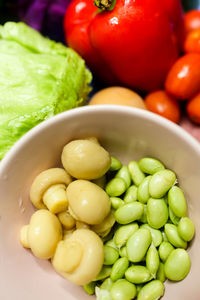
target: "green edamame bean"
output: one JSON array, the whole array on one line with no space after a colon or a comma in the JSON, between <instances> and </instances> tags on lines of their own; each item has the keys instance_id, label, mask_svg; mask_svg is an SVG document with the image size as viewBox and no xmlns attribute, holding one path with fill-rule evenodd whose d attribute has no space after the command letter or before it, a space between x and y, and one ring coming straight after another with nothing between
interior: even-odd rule
<instances>
[{"instance_id":1,"label":"green edamame bean","mask_svg":"<svg viewBox=\"0 0 200 300\"><path fill-rule=\"evenodd\" d=\"M107 194L112 197L116 197L121 195L125 192L126 188L126 184L124 180L121 178L114 178L110 180L107 184L105 189Z\"/></svg>"},{"instance_id":2,"label":"green edamame bean","mask_svg":"<svg viewBox=\"0 0 200 300\"><path fill-rule=\"evenodd\" d=\"M159 267L160 261L158 252L154 245L152 244L149 248L146 255L146 266L150 272L153 277L155 278Z\"/></svg>"},{"instance_id":3,"label":"green edamame bean","mask_svg":"<svg viewBox=\"0 0 200 300\"><path fill-rule=\"evenodd\" d=\"M149 182L152 176L148 176L146 177L145 177L143 181L142 181L138 187L137 196L138 200L142 203L144 204L147 203L148 199L150 198L149 189Z\"/></svg>"},{"instance_id":4,"label":"green edamame bean","mask_svg":"<svg viewBox=\"0 0 200 300\"><path fill-rule=\"evenodd\" d=\"M168 194L166 194L166 196L165 194L163 198L167 206L168 206Z\"/></svg>"},{"instance_id":5,"label":"green edamame bean","mask_svg":"<svg viewBox=\"0 0 200 300\"><path fill-rule=\"evenodd\" d=\"M103 236L104 237L101 236L103 242L105 243L111 240L113 236L113 228L111 228L110 232L106 235L104 234L106 234L104 231Z\"/></svg>"},{"instance_id":6,"label":"green edamame bean","mask_svg":"<svg viewBox=\"0 0 200 300\"><path fill-rule=\"evenodd\" d=\"M153 175L155 173L164 169L165 169L164 165L158 160L153 158L147 157L140 159L138 163L141 170L145 173Z\"/></svg>"},{"instance_id":7,"label":"green edamame bean","mask_svg":"<svg viewBox=\"0 0 200 300\"><path fill-rule=\"evenodd\" d=\"M160 262L158 270L156 275L156 279L160 280L161 282L165 282L166 278L164 270L164 264L161 262Z\"/></svg>"},{"instance_id":8,"label":"green edamame bean","mask_svg":"<svg viewBox=\"0 0 200 300\"><path fill-rule=\"evenodd\" d=\"M115 177L118 178L120 178L124 180L126 184L126 188L128 188L131 184L131 176L127 166L124 165L124 167L123 165L117 173Z\"/></svg>"},{"instance_id":9,"label":"green edamame bean","mask_svg":"<svg viewBox=\"0 0 200 300\"><path fill-rule=\"evenodd\" d=\"M119 258L119 254L117 250L112 247L105 245L104 246L104 265L113 265L118 258Z\"/></svg>"},{"instance_id":10,"label":"green edamame bean","mask_svg":"<svg viewBox=\"0 0 200 300\"><path fill-rule=\"evenodd\" d=\"M174 172L170 170L167 169L159 171L152 175L152 177L149 183L149 192L152 198L162 198L171 187L175 184L176 180L176 176Z\"/></svg>"},{"instance_id":11,"label":"green edamame bean","mask_svg":"<svg viewBox=\"0 0 200 300\"><path fill-rule=\"evenodd\" d=\"M166 204L164 200L162 199L158 199L150 198L147 203L147 220L149 225L154 228L157 229L161 228L167 222L168 218L168 209Z\"/></svg>"},{"instance_id":12,"label":"green edamame bean","mask_svg":"<svg viewBox=\"0 0 200 300\"><path fill-rule=\"evenodd\" d=\"M133 224L124 225L119 227L116 231L114 237L114 241L116 245L121 246L125 245L128 239L133 233L137 231L139 227L137 223L131 223Z\"/></svg>"},{"instance_id":13,"label":"green edamame bean","mask_svg":"<svg viewBox=\"0 0 200 300\"><path fill-rule=\"evenodd\" d=\"M102 232L99 232L98 235L101 236L101 237L104 241L107 240L111 239L107 236L109 236L110 230L111 232L112 227ZM108 237L108 239L106 238Z\"/></svg>"},{"instance_id":14,"label":"green edamame bean","mask_svg":"<svg viewBox=\"0 0 200 300\"><path fill-rule=\"evenodd\" d=\"M114 215L117 222L121 224L127 224L139 219L142 216L143 212L143 204L137 201L133 201L135 202L128 203L120 207L115 211Z\"/></svg>"},{"instance_id":15,"label":"green edamame bean","mask_svg":"<svg viewBox=\"0 0 200 300\"><path fill-rule=\"evenodd\" d=\"M195 231L194 222L193 224L192 220L187 217L182 217L178 225L178 232L181 238L186 241L191 241L194 235Z\"/></svg>"},{"instance_id":16,"label":"green edamame bean","mask_svg":"<svg viewBox=\"0 0 200 300\"><path fill-rule=\"evenodd\" d=\"M136 287L137 294L138 294L144 285L145 284L137 284Z\"/></svg>"},{"instance_id":17,"label":"green edamame bean","mask_svg":"<svg viewBox=\"0 0 200 300\"><path fill-rule=\"evenodd\" d=\"M168 239L164 231L161 231L162 236L163 240L164 241L168 242Z\"/></svg>"},{"instance_id":18,"label":"green edamame bean","mask_svg":"<svg viewBox=\"0 0 200 300\"><path fill-rule=\"evenodd\" d=\"M130 300L135 298L136 294L136 289L135 285L129 282L125 279L121 279L117 281L113 283L113 284L110 291L111 297L112 300Z\"/></svg>"},{"instance_id":19,"label":"green edamame bean","mask_svg":"<svg viewBox=\"0 0 200 300\"><path fill-rule=\"evenodd\" d=\"M139 284L144 283L152 279L150 272L147 267L140 265L133 265L126 270L125 274L125 278L132 283Z\"/></svg>"},{"instance_id":20,"label":"green edamame bean","mask_svg":"<svg viewBox=\"0 0 200 300\"><path fill-rule=\"evenodd\" d=\"M140 291L138 294L137 300L156 300L160 299L160 298L164 293L164 285L161 281L157 280L152 280L152 281L144 285L144 286Z\"/></svg>"},{"instance_id":21,"label":"green edamame bean","mask_svg":"<svg viewBox=\"0 0 200 300\"><path fill-rule=\"evenodd\" d=\"M137 200L137 189L138 189L135 185L131 185L127 190L125 194L124 199L123 199L125 203L127 203L132 202Z\"/></svg>"},{"instance_id":22,"label":"green edamame bean","mask_svg":"<svg viewBox=\"0 0 200 300\"><path fill-rule=\"evenodd\" d=\"M108 240L105 244L107 246L113 247L114 249L118 250L118 248L114 241L114 239L112 239Z\"/></svg>"},{"instance_id":23,"label":"green edamame bean","mask_svg":"<svg viewBox=\"0 0 200 300\"><path fill-rule=\"evenodd\" d=\"M116 157L112 156L111 157L111 164L109 170L112 171L118 171L122 166L122 164Z\"/></svg>"},{"instance_id":24,"label":"green edamame bean","mask_svg":"<svg viewBox=\"0 0 200 300\"><path fill-rule=\"evenodd\" d=\"M128 257L127 253L127 249L126 246L124 246L120 248L119 251L119 255L122 257Z\"/></svg>"},{"instance_id":25,"label":"green edamame bean","mask_svg":"<svg viewBox=\"0 0 200 300\"><path fill-rule=\"evenodd\" d=\"M124 201L121 199L117 197L110 197L111 205L113 209L117 209L123 205L124 205Z\"/></svg>"},{"instance_id":26,"label":"green edamame bean","mask_svg":"<svg viewBox=\"0 0 200 300\"><path fill-rule=\"evenodd\" d=\"M100 288L105 290L110 291L111 287L113 283L113 282L109 277L105 279L101 285Z\"/></svg>"},{"instance_id":27,"label":"green edamame bean","mask_svg":"<svg viewBox=\"0 0 200 300\"><path fill-rule=\"evenodd\" d=\"M101 289L97 284L95 288L95 293L96 299L111 300L110 292L109 291L105 289Z\"/></svg>"},{"instance_id":28,"label":"green edamame bean","mask_svg":"<svg viewBox=\"0 0 200 300\"><path fill-rule=\"evenodd\" d=\"M178 217L182 217L186 216L187 212L187 205L185 197L183 192L178 186L174 186L169 190L168 195L168 200L169 206L173 213Z\"/></svg>"},{"instance_id":29,"label":"green edamame bean","mask_svg":"<svg viewBox=\"0 0 200 300\"><path fill-rule=\"evenodd\" d=\"M174 225L178 225L179 221L180 221L180 218L176 216L170 208L169 206L169 217L171 221Z\"/></svg>"},{"instance_id":30,"label":"green edamame bean","mask_svg":"<svg viewBox=\"0 0 200 300\"><path fill-rule=\"evenodd\" d=\"M130 172L133 183L137 186L139 186L139 185L145 177L145 174L141 171L137 162L138 161L133 161L129 162L128 166L129 172Z\"/></svg>"},{"instance_id":31,"label":"green edamame bean","mask_svg":"<svg viewBox=\"0 0 200 300\"><path fill-rule=\"evenodd\" d=\"M164 262L165 262L170 254L174 249L174 247L168 242L164 241L164 243L163 241L159 247L158 254L159 252L160 259Z\"/></svg>"},{"instance_id":32,"label":"green edamame bean","mask_svg":"<svg viewBox=\"0 0 200 300\"><path fill-rule=\"evenodd\" d=\"M144 257L152 241L152 239L151 234L149 230L145 228L140 228L130 237L129 238L126 245L128 257L131 262L140 262Z\"/></svg>"},{"instance_id":33,"label":"green edamame bean","mask_svg":"<svg viewBox=\"0 0 200 300\"><path fill-rule=\"evenodd\" d=\"M166 277L171 280L174 281L179 281L185 278L188 274L189 273L191 264L189 256L187 252L183 249L176 249L172 251L164 265L164 269Z\"/></svg>"},{"instance_id":34,"label":"green edamame bean","mask_svg":"<svg viewBox=\"0 0 200 300\"><path fill-rule=\"evenodd\" d=\"M143 213L140 219L138 219L138 221L146 224L147 222L147 206L145 203L143 206Z\"/></svg>"},{"instance_id":35,"label":"green edamame bean","mask_svg":"<svg viewBox=\"0 0 200 300\"><path fill-rule=\"evenodd\" d=\"M97 281L105 279L110 276L112 267L103 265L102 269L101 270L97 276L96 276L94 280L93 278L93 281Z\"/></svg>"},{"instance_id":36,"label":"green edamame bean","mask_svg":"<svg viewBox=\"0 0 200 300\"><path fill-rule=\"evenodd\" d=\"M169 223L165 224L165 233L169 241L173 246L178 248L182 248L186 249L187 247L187 242L183 240L180 236L178 232L177 226L176 226L173 224L167 224Z\"/></svg>"},{"instance_id":37,"label":"green edamame bean","mask_svg":"<svg viewBox=\"0 0 200 300\"><path fill-rule=\"evenodd\" d=\"M95 282L91 282L83 286L84 289L87 294L92 295L95 293L95 289L96 283Z\"/></svg>"},{"instance_id":38,"label":"green edamame bean","mask_svg":"<svg viewBox=\"0 0 200 300\"><path fill-rule=\"evenodd\" d=\"M127 257L122 257L118 259L113 265L111 270L110 277L112 281L115 281L122 278L124 276L125 272L127 269L129 265L129 261L128 261Z\"/></svg>"},{"instance_id":39,"label":"green edamame bean","mask_svg":"<svg viewBox=\"0 0 200 300\"><path fill-rule=\"evenodd\" d=\"M152 227L147 224L144 224L139 227L141 228L145 228L150 230L152 238L152 241L155 247L157 247L161 244L163 239L161 231L157 229L152 228Z\"/></svg>"}]
</instances>

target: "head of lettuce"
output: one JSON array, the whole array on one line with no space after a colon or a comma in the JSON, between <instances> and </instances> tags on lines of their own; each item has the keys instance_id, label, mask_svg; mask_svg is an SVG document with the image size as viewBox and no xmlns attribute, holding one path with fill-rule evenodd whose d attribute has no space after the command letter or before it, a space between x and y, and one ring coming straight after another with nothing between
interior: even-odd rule
<instances>
[{"instance_id":1,"label":"head of lettuce","mask_svg":"<svg viewBox=\"0 0 200 300\"><path fill-rule=\"evenodd\" d=\"M2 159L6 153L19 138L30 129L44 120L66 110L85 104L90 90L90 84L92 77L90 71L86 68L84 60L73 50L61 44L55 42L44 37L38 32L23 23L7 22L4 26L0 26L0 159Z\"/></svg>"}]
</instances>

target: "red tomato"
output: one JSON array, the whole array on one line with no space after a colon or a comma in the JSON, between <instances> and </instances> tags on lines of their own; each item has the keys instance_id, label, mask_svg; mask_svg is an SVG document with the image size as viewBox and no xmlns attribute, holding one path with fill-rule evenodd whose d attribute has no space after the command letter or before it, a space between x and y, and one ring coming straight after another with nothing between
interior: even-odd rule
<instances>
[{"instance_id":1,"label":"red tomato","mask_svg":"<svg viewBox=\"0 0 200 300\"><path fill-rule=\"evenodd\" d=\"M100 10L94 4L92 0L75 0L70 3L64 19L64 28L66 41L68 45L79 53L85 60L89 68L93 71L94 75L109 85L121 85L134 89L148 92L162 87L167 73L179 55L181 34L181 28L183 28L182 17L181 0L127 0L117 0L112 11ZM114 1L96 1L94 2L100 6L105 6L110 4Z\"/></svg>"},{"instance_id":2,"label":"red tomato","mask_svg":"<svg viewBox=\"0 0 200 300\"><path fill-rule=\"evenodd\" d=\"M193 98L189 101L188 102L186 108L187 113L189 118L194 122L198 124L200 124L200 94L199 94Z\"/></svg>"},{"instance_id":3,"label":"red tomato","mask_svg":"<svg viewBox=\"0 0 200 300\"><path fill-rule=\"evenodd\" d=\"M185 12L184 19L184 24L186 33L190 32L191 31L196 29L200 29L200 10L192 10L190 11L186 13Z\"/></svg>"},{"instance_id":4,"label":"red tomato","mask_svg":"<svg viewBox=\"0 0 200 300\"><path fill-rule=\"evenodd\" d=\"M200 29L197 29L188 33L184 42L184 51L188 53L192 52L193 53L200 53Z\"/></svg>"},{"instance_id":5,"label":"red tomato","mask_svg":"<svg viewBox=\"0 0 200 300\"><path fill-rule=\"evenodd\" d=\"M168 93L179 100L184 100L189 99L195 96L200 90L200 54L193 53L189 53L179 58L172 67L169 72L166 78L165 84L165 88L167 92Z\"/></svg>"},{"instance_id":6,"label":"red tomato","mask_svg":"<svg viewBox=\"0 0 200 300\"><path fill-rule=\"evenodd\" d=\"M164 91L163 90L159 90L159 91L152 92L147 95L145 99L145 102L147 109L168 119L176 123L178 123L180 119L180 108L177 102Z\"/></svg>"}]
</instances>

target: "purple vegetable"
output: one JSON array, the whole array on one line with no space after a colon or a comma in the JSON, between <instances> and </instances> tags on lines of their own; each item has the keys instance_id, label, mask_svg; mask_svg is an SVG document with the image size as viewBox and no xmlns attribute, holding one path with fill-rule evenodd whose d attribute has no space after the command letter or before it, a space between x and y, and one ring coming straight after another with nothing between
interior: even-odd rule
<instances>
[{"instance_id":1,"label":"purple vegetable","mask_svg":"<svg viewBox=\"0 0 200 300\"><path fill-rule=\"evenodd\" d=\"M35 29L41 32L45 35L47 35L51 38L58 41L64 41L63 26L63 20L67 7L72 0L18 0L18 11L20 20L24 22Z\"/></svg>"}]
</instances>

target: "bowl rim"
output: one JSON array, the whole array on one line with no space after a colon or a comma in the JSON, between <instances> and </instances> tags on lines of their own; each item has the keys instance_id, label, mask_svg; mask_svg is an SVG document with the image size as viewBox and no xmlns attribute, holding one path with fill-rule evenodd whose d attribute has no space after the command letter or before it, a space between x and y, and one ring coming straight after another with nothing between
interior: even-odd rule
<instances>
[{"instance_id":1,"label":"bowl rim","mask_svg":"<svg viewBox=\"0 0 200 300\"><path fill-rule=\"evenodd\" d=\"M121 105L116 105L104 104L104 105L84 106L71 109L67 111L62 112L47 119L43 121L31 129L22 136L8 151L0 162L0 174L6 166L8 162L14 158L17 152L19 152L23 145L27 143L42 130L52 125L58 121L68 118L72 118L81 114L88 113L92 114L98 111L100 113L121 113L128 114L134 116L138 116L155 123L161 126L169 129L169 130L187 141L194 150L200 154L200 143L189 133L179 125L174 123L171 121L161 116L149 111L143 109Z\"/></svg>"}]
</instances>

